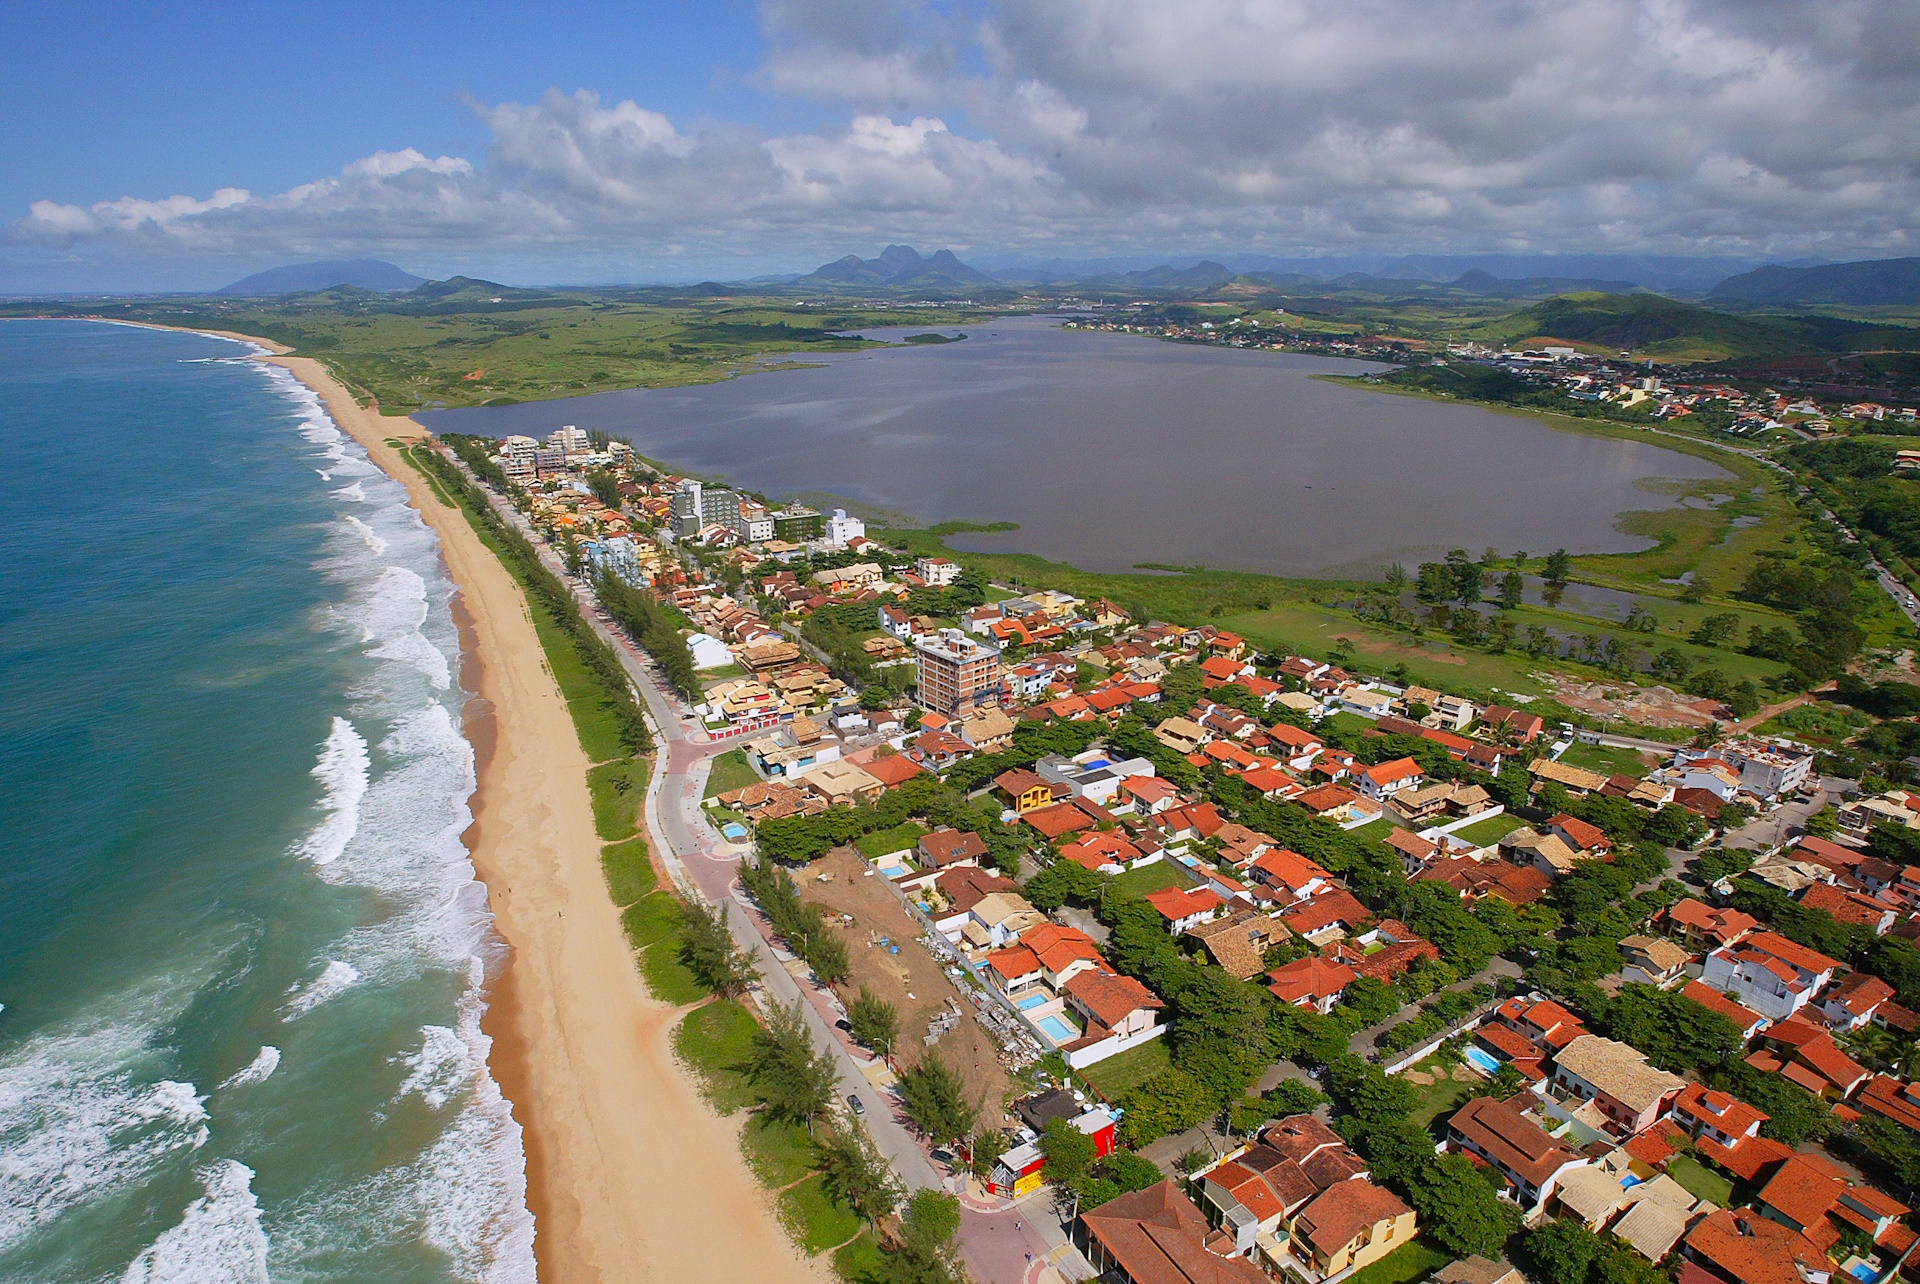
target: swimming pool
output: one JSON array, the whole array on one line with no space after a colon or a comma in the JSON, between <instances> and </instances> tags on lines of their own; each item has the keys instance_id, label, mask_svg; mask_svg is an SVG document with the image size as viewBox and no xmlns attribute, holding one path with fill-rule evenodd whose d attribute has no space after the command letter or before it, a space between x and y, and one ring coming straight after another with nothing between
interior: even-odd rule
<instances>
[{"instance_id":1,"label":"swimming pool","mask_svg":"<svg viewBox=\"0 0 1920 1284\"><path fill-rule=\"evenodd\" d=\"M1037 1022L1039 1028L1058 1044L1068 1042L1079 1037L1079 1031L1058 1015L1048 1015Z\"/></svg>"},{"instance_id":2,"label":"swimming pool","mask_svg":"<svg viewBox=\"0 0 1920 1284\"><path fill-rule=\"evenodd\" d=\"M1873 1284L1879 1278L1879 1272L1867 1262L1857 1262L1849 1269L1849 1273L1866 1284Z\"/></svg>"},{"instance_id":3,"label":"swimming pool","mask_svg":"<svg viewBox=\"0 0 1920 1284\"><path fill-rule=\"evenodd\" d=\"M1050 996L1042 991L1035 991L1019 998L1016 1002L1016 1006L1023 1011L1028 1011L1036 1007L1043 1005L1048 1001Z\"/></svg>"},{"instance_id":4,"label":"swimming pool","mask_svg":"<svg viewBox=\"0 0 1920 1284\"><path fill-rule=\"evenodd\" d=\"M1462 1053L1463 1060L1490 1078L1497 1074L1500 1066L1500 1061L1480 1047L1469 1045Z\"/></svg>"},{"instance_id":5,"label":"swimming pool","mask_svg":"<svg viewBox=\"0 0 1920 1284\"><path fill-rule=\"evenodd\" d=\"M740 842L747 838L749 833L746 827L737 822L729 822L721 828L722 835L731 842Z\"/></svg>"}]
</instances>

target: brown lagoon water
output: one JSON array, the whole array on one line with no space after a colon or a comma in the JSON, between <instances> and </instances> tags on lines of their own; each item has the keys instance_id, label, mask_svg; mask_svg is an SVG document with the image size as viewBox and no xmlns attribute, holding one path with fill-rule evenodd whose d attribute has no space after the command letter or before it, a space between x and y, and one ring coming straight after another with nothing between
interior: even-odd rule
<instances>
[{"instance_id":1,"label":"brown lagoon water","mask_svg":"<svg viewBox=\"0 0 1920 1284\"><path fill-rule=\"evenodd\" d=\"M573 399L418 414L434 431L542 435L564 424L605 429L666 464L779 497L828 493L932 523L957 519L1019 522L1018 532L955 536L955 547L1028 552L1098 570L1124 570L1143 563L1214 566L1300 576L1362 571L1432 558L1450 548L1625 553L1651 544L1614 528L1619 513L1674 503L1642 485L1652 478L1726 478L1713 463L1655 445L1554 431L1530 419L1343 386L1310 376L1387 368L1362 362L1166 343L1133 336L1065 330L1046 318L1017 318L969 328L965 341L821 357L819 368L764 373L701 387L613 392Z\"/></svg>"}]
</instances>

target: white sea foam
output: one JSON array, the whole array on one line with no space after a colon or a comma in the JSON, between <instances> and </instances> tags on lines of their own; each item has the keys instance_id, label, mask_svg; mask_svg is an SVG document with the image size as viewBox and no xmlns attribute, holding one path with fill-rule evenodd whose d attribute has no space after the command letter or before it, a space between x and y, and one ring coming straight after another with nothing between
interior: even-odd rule
<instances>
[{"instance_id":1,"label":"white sea foam","mask_svg":"<svg viewBox=\"0 0 1920 1284\"><path fill-rule=\"evenodd\" d=\"M286 991L291 1000L283 1007L283 1020L289 1023L340 994L360 980L362 974L354 965L338 960L330 960L319 976L309 983L297 983Z\"/></svg>"},{"instance_id":2,"label":"white sea foam","mask_svg":"<svg viewBox=\"0 0 1920 1284\"><path fill-rule=\"evenodd\" d=\"M370 763L366 741L345 718L336 716L312 773L325 786L319 806L327 815L299 845L299 851L318 866L326 866L340 857L359 829L361 803L368 789Z\"/></svg>"},{"instance_id":3,"label":"white sea foam","mask_svg":"<svg viewBox=\"0 0 1920 1284\"><path fill-rule=\"evenodd\" d=\"M261 1211L250 1184L254 1174L246 1165L230 1159L211 1164L197 1174L206 1192L186 1206L179 1221L134 1259L122 1277L122 1284L267 1284L269 1241L261 1225Z\"/></svg>"},{"instance_id":4,"label":"white sea foam","mask_svg":"<svg viewBox=\"0 0 1920 1284\"><path fill-rule=\"evenodd\" d=\"M411 1072L399 1089L396 1100L417 1093L431 1109L439 1110L470 1080L473 1068L468 1048L456 1031L443 1026L429 1025L422 1028L423 1043L420 1052L405 1055L402 1059Z\"/></svg>"},{"instance_id":5,"label":"white sea foam","mask_svg":"<svg viewBox=\"0 0 1920 1284\"><path fill-rule=\"evenodd\" d=\"M426 676L437 691L451 688L451 669L445 654L420 631L429 614L425 580L413 570L403 566L389 566L382 570L360 608L364 642L373 644L368 651L369 656L403 662Z\"/></svg>"},{"instance_id":6,"label":"white sea foam","mask_svg":"<svg viewBox=\"0 0 1920 1284\"><path fill-rule=\"evenodd\" d=\"M0 1062L0 1253L73 1207L105 1197L145 1180L171 1156L189 1152L205 1141L205 1100L190 1084L174 1080L145 1081L150 1055L145 1044L155 1028L145 1021L109 1019L82 1031L42 1033Z\"/></svg>"},{"instance_id":7,"label":"white sea foam","mask_svg":"<svg viewBox=\"0 0 1920 1284\"><path fill-rule=\"evenodd\" d=\"M353 502L365 502L367 498L364 486L361 482L355 482L347 486L330 492L337 498Z\"/></svg>"},{"instance_id":8,"label":"white sea foam","mask_svg":"<svg viewBox=\"0 0 1920 1284\"><path fill-rule=\"evenodd\" d=\"M358 517L351 514L345 514L345 522L359 534L368 549L377 557L384 554L388 546L388 541L374 531L372 527Z\"/></svg>"},{"instance_id":9,"label":"white sea foam","mask_svg":"<svg viewBox=\"0 0 1920 1284\"><path fill-rule=\"evenodd\" d=\"M223 1090L259 1083L270 1077L278 1066L281 1058L280 1049L271 1045L263 1045L252 1062L223 1081L218 1087Z\"/></svg>"}]
</instances>

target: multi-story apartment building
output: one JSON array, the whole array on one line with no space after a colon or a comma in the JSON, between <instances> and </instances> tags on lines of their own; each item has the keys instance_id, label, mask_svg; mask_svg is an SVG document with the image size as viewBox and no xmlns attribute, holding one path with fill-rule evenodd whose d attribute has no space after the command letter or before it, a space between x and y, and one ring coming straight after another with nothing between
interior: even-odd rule
<instances>
[{"instance_id":1,"label":"multi-story apartment building","mask_svg":"<svg viewBox=\"0 0 1920 1284\"><path fill-rule=\"evenodd\" d=\"M800 544L825 537L827 520L821 513L803 506L791 505L785 509L772 515L773 538L786 542Z\"/></svg>"},{"instance_id":2,"label":"multi-story apartment building","mask_svg":"<svg viewBox=\"0 0 1920 1284\"><path fill-rule=\"evenodd\" d=\"M937 634L916 639L918 695L922 706L950 716L987 704L998 704L1002 689L1001 657L999 648L985 641L969 638L958 629L943 629Z\"/></svg>"}]
</instances>

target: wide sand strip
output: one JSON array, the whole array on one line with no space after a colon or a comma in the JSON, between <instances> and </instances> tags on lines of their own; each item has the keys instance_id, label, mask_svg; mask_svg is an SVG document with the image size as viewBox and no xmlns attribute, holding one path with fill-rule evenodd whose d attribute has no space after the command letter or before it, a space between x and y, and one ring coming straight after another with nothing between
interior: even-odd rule
<instances>
[{"instance_id":1,"label":"wide sand strip","mask_svg":"<svg viewBox=\"0 0 1920 1284\"><path fill-rule=\"evenodd\" d=\"M506 976L495 985L488 1026L495 1039L491 1066L524 1129L540 1276L545 1281L818 1281L826 1274L797 1254L740 1154L737 1126L712 1114L670 1051L677 1009L653 999L645 989L602 876L586 780L588 764L561 694L550 675L521 590L457 510L445 507L387 439L425 435L417 424L363 409L313 358L271 357L321 396L333 417L389 475L406 484L415 506L437 532L450 575L459 589L478 669L478 694L491 705L491 747L481 763L468 842L499 928L512 950Z\"/></svg>"}]
</instances>

